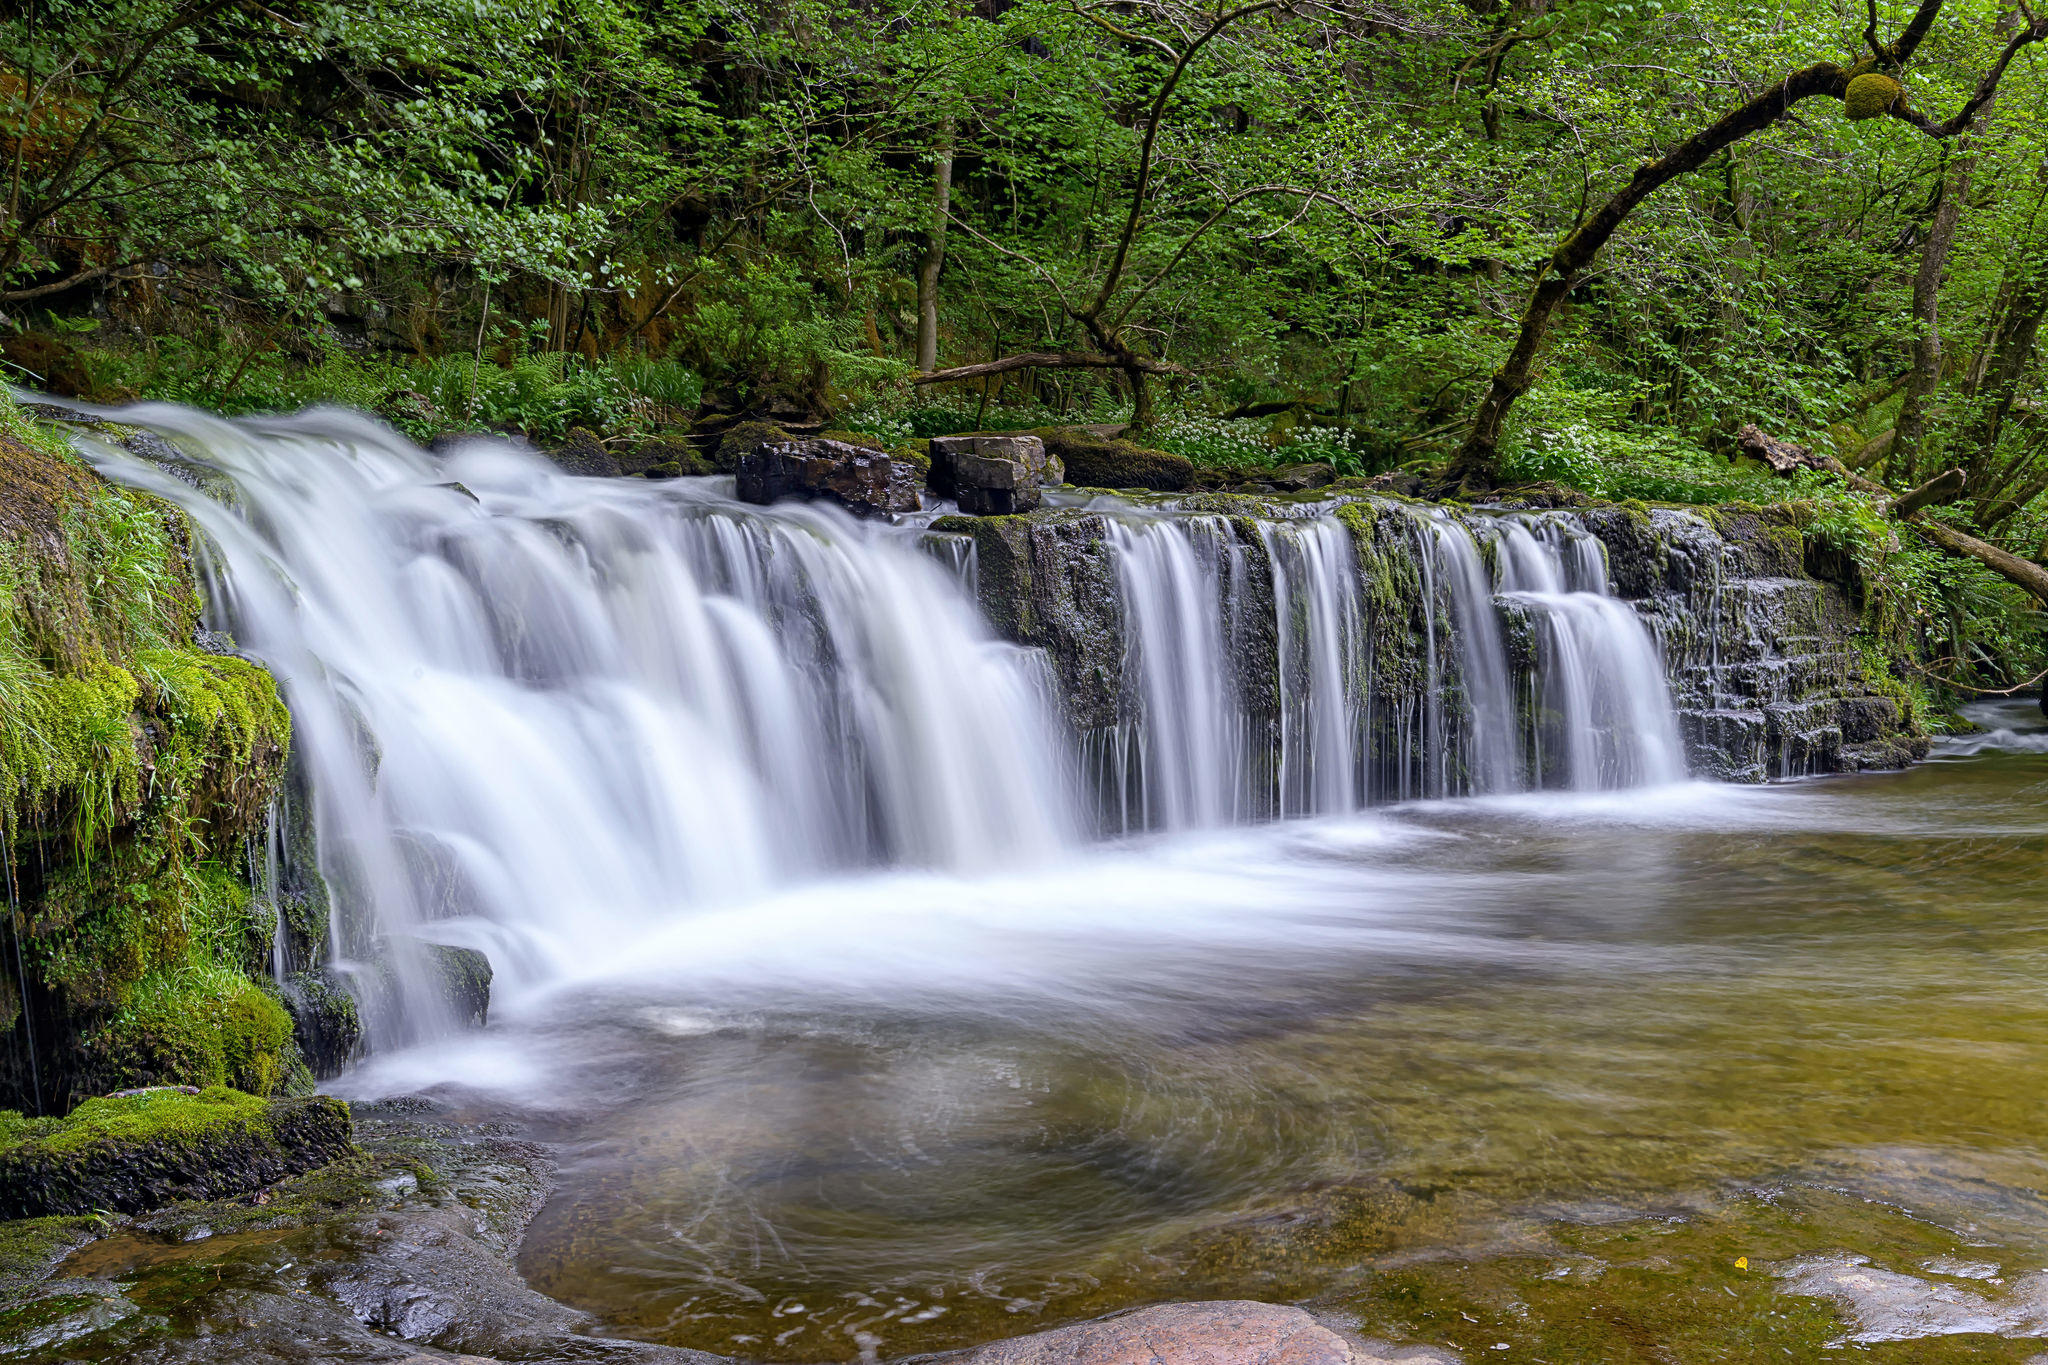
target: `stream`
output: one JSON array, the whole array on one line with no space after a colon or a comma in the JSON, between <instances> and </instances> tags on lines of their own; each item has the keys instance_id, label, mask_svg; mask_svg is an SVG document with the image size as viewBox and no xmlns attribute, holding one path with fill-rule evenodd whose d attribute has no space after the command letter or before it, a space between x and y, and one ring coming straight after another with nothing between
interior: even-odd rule
<instances>
[{"instance_id":1,"label":"stream","mask_svg":"<svg viewBox=\"0 0 2048 1365\"><path fill-rule=\"evenodd\" d=\"M961 563L908 527L874 527L823 508L738 509L715 480L650 485L571 480L482 442L440 461L341 413L232 424L175 409L137 410L238 489L233 510L162 468L103 450L108 471L178 499L207 532L221 623L282 676L310 772L341 971L382 935L482 948L499 973L487 1029L454 1032L423 1007L372 1023L373 1051L329 1088L362 1099L427 1091L517 1122L557 1152L561 1184L526 1235L519 1266L533 1285L627 1336L796 1365L947 1350L1155 1301L1233 1297L1313 1304L1378 1337L1449 1349L1465 1360L2031 1359L2048 1333L2048 1006L2041 890L2048 863L2048 725L2030 702L1977 707L1980 730L1906 771L1756 786L1688 782L1652 636L1601 582L1599 546L1558 521L1415 522L1441 593L1417 704L1391 720L1354 692L1363 607L1331 573L1350 543L1333 519L1269 532L1279 659L1270 771L1242 758L1250 703L1219 683L1246 569L1201 521L1115 513L1137 706L1108 816L1091 802L1041 669L977 618ZM1522 733L1494 599L1535 621L1545 735ZM1402 739L1398 762L1374 771L1358 738L1376 724ZM1448 715L1439 673L1463 679L1463 717Z\"/></svg>"}]
</instances>

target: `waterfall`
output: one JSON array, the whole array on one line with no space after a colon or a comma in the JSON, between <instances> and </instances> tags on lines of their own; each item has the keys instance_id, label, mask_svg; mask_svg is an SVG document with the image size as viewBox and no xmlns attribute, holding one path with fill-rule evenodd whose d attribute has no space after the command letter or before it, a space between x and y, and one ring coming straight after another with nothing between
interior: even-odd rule
<instances>
[{"instance_id":1,"label":"waterfall","mask_svg":"<svg viewBox=\"0 0 2048 1365\"><path fill-rule=\"evenodd\" d=\"M998 640L976 595L1024 592L1015 563L988 579L973 535L856 518L822 504L740 505L726 480L575 479L502 442L477 439L431 455L364 417L334 410L235 422L156 405L121 414L170 436L185 456L144 458L86 432L78 440L105 472L169 498L191 516L214 624L277 675L295 717L295 768L310 793L262 850L264 899L278 903L282 859L309 819L328 902L326 962L382 1005L367 1020L378 1048L448 1023L420 1015L433 944L481 949L514 995L694 910L754 901L792 883L883 865L966 871L1054 859L1090 828L1117 834L1342 814L1385 800L1672 782L1686 773L1658 646L1631 605L1610 595L1601 542L1568 514L1458 512L1387 502L1258 517L1110 504L1032 526L1106 558L1048 573L1064 645ZM1084 674L1099 722L1078 734L1061 720ZM280 979L295 970L281 925L272 956Z\"/></svg>"},{"instance_id":2,"label":"waterfall","mask_svg":"<svg viewBox=\"0 0 2048 1365\"><path fill-rule=\"evenodd\" d=\"M1251 523L1214 515L1133 515L1109 526L1125 614L1126 717L1109 748L1136 757L1097 782L1112 792L1113 827L1191 828L1256 818L1343 813L1374 801L1557 788L1596 790L1683 780L1686 761L1656 641L1633 607L1611 596L1600 540L1556 514L1468 515L1402 507L1389 551L1413 564L1415 589L1384 648L1412 649L1407 672L1372 656L1376 619L1361 597L1358 551L1343 523L1330 516Z\"/></svg>"},{"instance_id":3,"label":"waterfall","mask_svg":"<svg viewBox=\"0 0 2048 1365\"><path fill-rule=\"evenodd\" d=\"M579 480L498 442L472 441L437 459L365 418L336 411L231 423L182 409L153 407L123 413L173 436L195 464L167 471L89 437L82 442L106 472L177 502L204 531L215 622L278 676L294 716L296 755L310 778L321 869L334 901L332 955L345 966L399 936L483 948L507 985L572 970L584 945L614 945L688 908L751 898L796 879L881 863L966 870L1049 857L1079 830L1062 735L1036 655L994 639L975 611L961 568L927 552L920 529L863 522L821 505L743 508L710 481ZM193 485L225 480L233 491L218 501Z\"/></svg>"},{"instance_id":4,"label":"waterfall","mask_svg":"<svg viewBox=\"0 0 2048 1365\"><path fill-rule=\"evenodd\" d=\"M1501 585L1503 593L1532 608L1541 625L1541 664L1534 674L1541 726L1560 733L1561 771L1552 785L1588 790L1673 782L1685 777L1684 755L1663 665L1647 627L1631 608L1608 595L1605 569L1598 540L1551 520L1529 523L1502 519Z\"/></svg>"}]
</instances>

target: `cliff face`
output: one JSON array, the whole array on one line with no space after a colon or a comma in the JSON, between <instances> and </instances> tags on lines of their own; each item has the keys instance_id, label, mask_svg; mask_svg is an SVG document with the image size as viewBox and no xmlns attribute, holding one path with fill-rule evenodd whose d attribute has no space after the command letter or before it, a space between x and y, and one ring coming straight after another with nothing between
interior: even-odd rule
<instances>
[{"instance_id":1,"label":"cliff face","mask_svg":"<svg viewBox=\"0 0 2048 1365\"><path fill-rule=\"evenodd\" d=\"M972 540L978 598L989 621L1005 639L1042 648L1102 804L1131 806L1130 775L1160 743L1142 657L1193 645L1155 637L1159 605L1133 574L1168 572L1171 595L1201 597L1213 608L1214 666L1228 695L1236 816L1317 810L1302 772L1315 747L1316 709L1342 705L1351 735L1333 750L1364 801L1572 784L1558 757L1569 742L1550 677L1563 666L1542 629L1540 595L1510 591L1515 537L1543 539L1557 574L1597 579L1649 629L1673 700L1685 767L1694 776L1747 782L1905 763L1926 752L1922 721L1865 625L1854 569L1806 540L1788 508L1690 510L1611 507L1522 513L1425 505L1359 495L1272 499L1216 495L1188 500L1140 533L1112 510L1054 509L1019 516L943 519L933 530ZM1489 695L1522 738L1514 756L1488 773L1478 726ZM1178 538L1193 570L1140 566L1149 538ZM1318 646L1317 630L1342 638Z\"/></svg>"},{"instance_id":2,"label":"cliff face","mask_svg":"<svg viewBox=\"0 0 2048 1365\"><path fill-rule=\"evenodd\" d=\"M275 911L250 890L246 875L285 764L291 727L270 675L201 630L188 527L178 511L144 494L110 486L71 455L65 440L0 407L0 870L8 907L0 943L0 1106L55 1113L107 1090L155 1083L223 1084L269 1094L301 1075L288 1015L267 982Z\"/></svg>"}]
</instances>

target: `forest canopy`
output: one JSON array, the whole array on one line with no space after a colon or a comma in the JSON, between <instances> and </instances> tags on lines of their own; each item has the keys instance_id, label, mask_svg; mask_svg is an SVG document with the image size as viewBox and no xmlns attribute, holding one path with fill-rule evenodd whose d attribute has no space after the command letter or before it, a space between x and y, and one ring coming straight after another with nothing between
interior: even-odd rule
<instances>
[{"instance_id":1,"label":"forest canopy","mask_svg":"<svg viewBox=\"0 0 2048 1365\"><path fill-rule=\"evenodd\" d=\"M35 0L0 22L7 189L0 281L16 378L102 397L162 394L231 409L340 397L409 421L563 429L685 427L700 412L805 415L896 434L1045 421L1131 420L1200 459L1260 458L1302 437L1355 472L1447 468L1471 487L1548 481L1601 494L1706 501L1742 493L1728 463L1749 425L1897 492L1960 468L1925 515L2031 563L2048 559L2048 457L2036 332L2048 299L2048 20L2021 1L1267 0L1215 5L1169 0L668 0Z\"/></svg>"}]
</instances>

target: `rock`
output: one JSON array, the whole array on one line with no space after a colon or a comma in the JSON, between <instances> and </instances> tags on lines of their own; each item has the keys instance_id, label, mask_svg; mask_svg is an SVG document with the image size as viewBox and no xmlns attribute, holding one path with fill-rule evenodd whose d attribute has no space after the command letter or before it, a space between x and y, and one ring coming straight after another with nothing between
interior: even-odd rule
<instances>
[{"instance_id":1,"label":"rock","mask_svg":"<svg viewBox=\"0 0 2048 1365\"><path fill-rule=\"evenodd\" d=\"M1299 1308L1248 1301L1218 1301L1166 1304L985 1346L956 1358L960 1365L1366 1365L1396 1358L1358 1347Z\"/></svg>"},{"instance_id":2,"label":"rock","mask_svg":"<svg viewBox=\"0 0 2048 1365\"><path fill-rule=\"evenodd\" d=\"M1062 462L1048 452L1041 437L1012 434L973 434L936 437L929 442L930 469L927 483L936 494L955 498L963 512L974 515L1005 515L1033 510L1040 504L1040 486L1065 481Z\"/></svg>"},{"instance_id":3,"label":"rock","mask_svg":"<svg viewBox=\"0 0 2048 1365\"><path fill-rule=\"evenodd\" d=\"M293 1019L294 1033L300 1052L316 1079L327 1079L339 1074L356 1055L362 1040L362 1027L356 1001L345 985L330 969L298 973L287 979L284 990L286 1006Z\"/></svg>"},{"instance_id":4,"label":"rock","mask_svg":"<svg viewBox=\"0 0 2048 1365\"><path fill-rule=\"evenodd\" d=\"M687 440L673 436L656 436L643 441L628 454L620 457L619 462L623 472L629 476L660 478L707 475L715 472L712 464Z\"/></svg>"},{"instance_id":5,"label":"rock","mask_svg":"<svg viewBox=\"0 0 2048 1365\"><path fill-rule=\"evenodd\" d=\"M1105 729L1119 722L1125 656L1123 600L1104 517L1071 509L1048 509L1019 516L942 518L932 524L935 531L967 534L975 541L979 603L992 628L1006 640L1043 649L1059 685L1064 712L1079 733Z\"/></svg>"},{"instance_id":6,"label":"rock","mask_svg":"<svg viewBox=\"0 0 2048 1365\"><path fill-rule=\"evenodd\" d=\"M0 353L10 365L27 372L37 386L62 397L85 397L92 389L91 378L75 348L60 338L42 332L23 332L8 336L0 344Z\"/></svg>"},{"instance_id":7,"label":"rock","mask_svg":"<svg viewBox=\"0 0 2048 1365\"><path fill-rule=\"evenodd\" d=\"M917 474L910 464L878 449L841 440L815 437L799 440L763 441L740 456L737 468L738 495L742 501L765 505L787 497L832 501L860 515L871 515L915 511L922 505Z\"/></svg>"},{"instance_id":8,"label":"rock","mask_svg":"<svg viewBox=\"0 0 2048 1365\"><path fill-rule=\"evenodd\" d=\"M736 474L741 457L764 442L795 440L795 435L780 425L765 421L743 421L731 426L720 435L711 451L710 462L715 473Z\"/></svg>"},{"instance_id":9,"label":"rock","mask_svg":"<svg viewBox=\"0 0 2048 1365\"><path fill-rule=\"evenodd\" d=\"M1308 462L1283 466L1260 473L1246 481L1248 485L1278 493L1302 492L1327 487L1336 480L1336 471L1330 464L1318 462Z\"/></svg>"},{"instance_id":10,"label":"rock","mask_svg":"<svg viewBox=\"0 0 2048 1365\"><path fill-rule=\"evenodd\" d=\"M1142 488L1163 491L1184 491L1194 483L1194 464L1184 456L1147 448L1124 439L1103 436L1085 427L1054 427L1032 432L1044 442L1048 452L1063 463L1066 480L1078 486L1112 488Z\"/></svg>"},{"instance_id":11,"label":"rock","mask_svg":"<svg viewBox=\"0 0 2048 1365\"><path fill-rule=\"evenodd\" d=\"M476 949L434 944L423 945L431 968L438 972L445 1000L457 1021L472 1027L483 1027L487 1021L493 970L487 955Z\"/></svg>"},{"instance_id":12,"label":"rock","mask_svg":"<svg viewBox=\"0 0 2048 1365\"><path fill-rule=\"evenodd\" d=\"M176 1205L117 1229L128 1234L85 1247L52 1279L52 1265L86 1238L118 1230L109 1222L50 1219L14 1227L33 1232L13 1261L23 1278L7 1285L11 1308L30 1301L30 1311L0 1314L0 1357L102 1361L107 1365L216 1365L220 1362L354 1362L359 1365L492 1365L500 1361L608 1362L612 1365L732 1365L724 1358L689 1350L592 1335L589 1316L538 1294L522 1280L513 1262L525 1227L548 1196L554 1167L544 1148L504 1135L501 1124L457 1125L440 1106L414 1099L356 1108L360 1153L267 1189L255 1199Z\"/></svg>"},{"instance_id":13,"label":"rock","mask_svg":"<svg viewBox=\"0 0 2048 1365\"><path fill-rule=\"evenodd\" d=\"M21 1141L0 1154L0 1218L87 1214L99 1209L139 1213L185 1199L216 1199L246 1193L349 1155L354 1150L348 1106L328 1096L268 1101L222 1087L212 1087L195 1094L174 1087L86 1101L66 1119L32 1121Z\"/></svg>"},{"instance_id":14,"label":"rock","mask_svg":"<svg viewBox=\"0 0 2048 1365\"><path fill-rule=\"evenodd\" d=\"M561 446L549 453L549 458L567 474L584 477L619 477L623 473L619 462L592 431L575 426L568 431Z\"/></svg>"}]
</instances>

